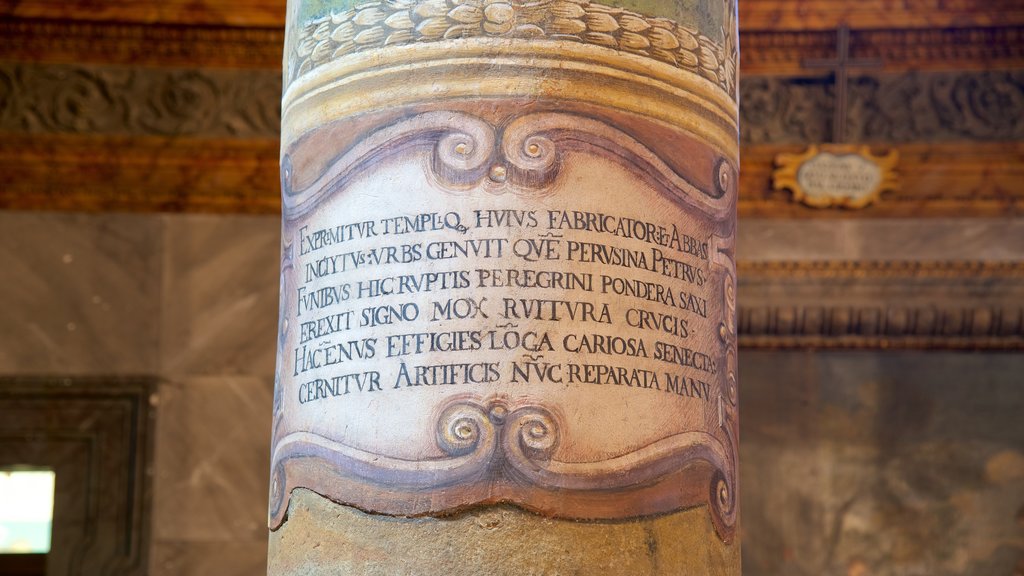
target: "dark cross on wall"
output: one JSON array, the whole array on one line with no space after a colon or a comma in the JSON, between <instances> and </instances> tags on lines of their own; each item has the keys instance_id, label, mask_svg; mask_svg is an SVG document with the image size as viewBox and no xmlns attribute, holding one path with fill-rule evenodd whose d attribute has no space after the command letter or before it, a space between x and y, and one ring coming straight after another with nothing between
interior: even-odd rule
<instances>
[{"instance_id":1,"label":"dark cross on wall","mask_svg":"<svg viewBox=\"0 0 1024 576\"><path fill-rule=\"evenodd\" d=\"M848 86L851 69L880 68L883 62L879 59L855 59L850 57L850 28L844 23L837 31L837 57L833 59L808 59L803 62L804 67L810 69L824 69L832 71L835 78L835 97L833 135L833 142L842 143L846 140L846 131L848 108Z\"/></svg>"}]
</instances>

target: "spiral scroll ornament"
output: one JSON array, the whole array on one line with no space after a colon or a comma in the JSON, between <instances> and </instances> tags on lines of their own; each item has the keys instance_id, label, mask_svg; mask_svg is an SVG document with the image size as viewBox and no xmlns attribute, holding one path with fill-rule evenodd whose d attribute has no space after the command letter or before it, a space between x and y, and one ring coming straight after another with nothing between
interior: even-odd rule
<instances>
[{"instance_id":1,"label":"spiral scroll ornament","mask_svg":"<svg viewBox=\"0 0 1024 576\"><path fill-rule=\"evenodd\" d=\"M495 146L495 137L492 129L483 123L474 123L460 130L446 133L439 138L434 150L432 166L435 174L450 186L460 187L473 185L482 179L488 171Z\"/></svg>"},{"instance_id":2,"label":"spiral scroll ornament","mask_svg":"<svg viewBox=\"0 0 1024 576\"><path fill-rule=\"evenodd\" d=\"M512 171L513 180L526 187L537 188L550 183L554 178L560 167L560 158L556 143L546 134L537 132L537 127L530 122L528 116L511 123L504 131L502 143L502 152Z\"/></svg>"},{"instance_id":3,"label":"spiral scroll ornament","mask_svg":"<svg viewBox=\"0 0 1024 576\"><path fill-rule=\"evenodd\" d=\"M474 452L481 444L481 439L493 437L495 433L494 425L479 405L466 403L459 403L447 408L439 419L436 439L439 448L449 456L463 456Z\"/></svg>"}]
</instances>

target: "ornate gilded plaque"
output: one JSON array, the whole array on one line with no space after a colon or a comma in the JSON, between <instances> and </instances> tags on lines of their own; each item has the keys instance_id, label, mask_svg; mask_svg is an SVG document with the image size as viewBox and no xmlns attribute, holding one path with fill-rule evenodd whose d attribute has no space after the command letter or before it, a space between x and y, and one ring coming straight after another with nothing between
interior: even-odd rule
<instances>
[{"instance_id":1,"label":"ornate gilded plaque","mask_svg":"<svg viewBox=\"0 0 1024 576\"><path fill-rule=\"evenodd\" d=\"M893 149L882 155L875 155L868 146L836 145L814 145L802 154L780 154L776 161L776 169L773 174L774 190L792 190L794 200L816 208L840 207L857 209L866 207L875 202L886 191L894 191L899 187L896 169L899 159L899 152Z\"/></svg>"},{"instance_id":2,"label":"ornate gilded plaque","mask_svg":"<svg viewBox=\"0 0 1024 576\"><path fill-rule=\"evenodd\" d=\"M396 515L438 515L476 504L506 502L555 517L586 519L629 518L706 505L720 537L731 540L737 522L737 414L734 235L738 156L737 141L734 3L699 1L683 20L592 2L467 2L430 0L371 3L309 17L308 25L289 38L290 66L283 106L282 173L284 219L270 526L281 525L292 489L300 486L365 511Z\"/></svg>"}]
</instances>

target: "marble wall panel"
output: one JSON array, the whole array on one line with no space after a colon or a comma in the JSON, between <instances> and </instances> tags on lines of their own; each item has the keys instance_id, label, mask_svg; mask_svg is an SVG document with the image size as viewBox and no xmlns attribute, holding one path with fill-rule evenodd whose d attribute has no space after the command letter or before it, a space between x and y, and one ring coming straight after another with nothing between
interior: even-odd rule
<instances>
[{"instance_id":1,"label":"marble wall panel","mask_svg":"<svg viewBox=\"0 0 1024 576\"><path fill-rule=\"evenodd\" d=\"M154 374L158 363L160 269L163 224L157 217L109 214L102 215L20 212L4 212L0 214L0 303L0 372L8 374L38 373L67 375L94 374Z\"/></svg>"},{"instance_id":2,"label":"marble wall panel","mask_svg":"<svg viewBox=\"0 0 1024 576\"><path fill-rule=\"evenodd\" d=\"M279 217L189 215L161 215L166 232L162 271L160 373L165 379L158 395L151 574L255 574L265 572L266 546L266 512L269 477L269 446L278 295Z\"/></svg>"},{"instance_id":3,"label":"marble wall panel","mask_svg":"<svg viewBox=\"0 0 1024 576\"><path fill-rule=\"evenodd\" d=\"M190 575L203 576L211 575L222 576L253 576L266 574L266 541L227 542L160 542L153 546L151 554L150 576L186 576Z\"/></svg>"},{"instance_id":4,"label":"marble wall panel","mask_svg":"<svg viewBox=\"0 0 1024 576\"><path fill-rule=\"evenodd\" d=\"M269 476L270 418L273 382L267 378L218 376L166 382L161 387L156 400L159 414L154 472L153 536L154 552L150 563L154 573L179 574L204 574L255 573L181 568L181 561L206 567L210 561L224 563L227 559L208 557L222 544L228 550L241 546L264 562L266 542L266 512ZM178 550L186 559L176 558L169 550ZM238 565L237 570L253 565L247 560Z\"/></svg>"},{"instance_id":5,"label":"marble wall panel","mask_svg":"<svg viewBox=\"0 0 1024 576\"><path fill-rule=\"evenodd\" d=\"M173 215L164 217L166 229L161 333L162 373L173 378L189 375L235 374L272 378L275 364L275 339L277 332L280 248L280 218L275 216L254 217L240 216L221 217L208 215Z\"/></svg>"},{"instance_id":6,"label":"marble wall panel","mask_svg":"<svg viewBox=\"0 0 1024 576\"><path fill-rule=\"evenodd\" d=\"M1020 374L1024 372L1024 356L1015 355L925 352L793 353L747 351L741 355L741 399L744 409L741 447L745 574L803 576L826 574L964 576L984 574L1017 574L1024 561L1024 427L1019 416L1024 413Z\"/></svg>"},{"instance_id":7,"label":"marble wall panel","mask_svg":"<svg viewBox=\"0 0 1024 576\"><path fill-rule=\"evenodd\" d=\"M272 380L248 377L205 377L178 382L173 380L162 385L158 394L159 423L156 439L154 526L154 539L215 541L260 539L265 532L269 469L270 414L272 398Z\"/></svg>"}]
</instances>

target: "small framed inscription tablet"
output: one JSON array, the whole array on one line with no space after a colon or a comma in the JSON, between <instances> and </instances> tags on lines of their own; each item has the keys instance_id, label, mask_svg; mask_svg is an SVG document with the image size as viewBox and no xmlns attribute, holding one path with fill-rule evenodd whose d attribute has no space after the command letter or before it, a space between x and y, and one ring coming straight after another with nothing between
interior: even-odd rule
<instances>
[{"instance_id":1,"label":"small framed inscription tablet","mask_svg":"<svg viewBox=\"0 0 1024 576\"><path fill-rule=\"evenodd\" d=\"M793 191L793 200L815 208L842 208L859 209L867 207L878 200L884 191L895 191L898 187L898 175L896 170L899 159L898 151L890 150L880 155L874 154L868 146L850 145L813 145L803 154L780 154L776 159L776 168L773 174L773 189Z\"/></svg>"}]
</instances>

